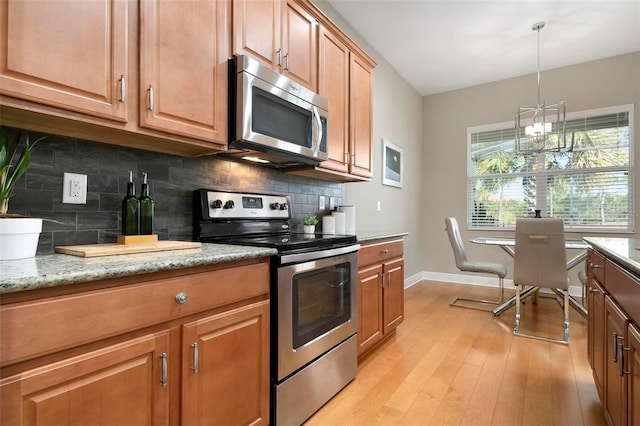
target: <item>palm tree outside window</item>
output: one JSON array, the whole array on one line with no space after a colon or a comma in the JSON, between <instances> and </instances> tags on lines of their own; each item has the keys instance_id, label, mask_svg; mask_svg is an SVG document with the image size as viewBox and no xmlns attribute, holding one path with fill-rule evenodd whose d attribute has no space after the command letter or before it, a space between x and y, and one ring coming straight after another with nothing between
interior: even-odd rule
<instances>
[{"instance_id":1,"label":"palm tree outside window","mask_svg":"<svg viewBox=\"0 0 640 426\"><path fill-rule=\"evenodd\" d=\"M519 217L533 217L535 210L541 210L542 216L564 218L566 231L587 232L633 232L633 169L632 148L633 104L570 114L567 118L567 138L572 138L574 149L568 153L544 152L531 155L515 155L515 130L512 122L468 128L468 193L467 225L469 229L515 229L515 219Z\"/></svg>"}]
</instances>

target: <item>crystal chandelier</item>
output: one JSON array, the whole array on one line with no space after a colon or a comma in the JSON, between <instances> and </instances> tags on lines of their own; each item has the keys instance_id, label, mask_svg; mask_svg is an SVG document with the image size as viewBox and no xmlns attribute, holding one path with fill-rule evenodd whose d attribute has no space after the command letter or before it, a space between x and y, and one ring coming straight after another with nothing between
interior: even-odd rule
<instances>
[{"instance_id":1,"label":"crystal chandelier","mask_svg":"<svg viewBox=\"0 0 640 426\"><path fill-rule=\"evenodd\" d=\"M533 154L545 151L554 152L564 152L572 150L572 145L567 148L566 135L566 118L564 101L549 105L540 99L540 30L545 27L545 22L538 22L532 26L532 30L537 31L538 35L538 57L537 88L538 104L534 107L520 107L516 114L515 127L515 151L517 155Z\"/></svg>"}]
</instances>

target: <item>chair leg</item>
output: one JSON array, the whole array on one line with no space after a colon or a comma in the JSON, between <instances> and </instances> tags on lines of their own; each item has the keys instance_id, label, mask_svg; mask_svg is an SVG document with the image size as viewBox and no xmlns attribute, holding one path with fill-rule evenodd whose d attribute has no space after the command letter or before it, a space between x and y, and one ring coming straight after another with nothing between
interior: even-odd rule
<instances>
[{"instance_id":1,"label":"chair leg","mask_svg":"<svg viewBox=\"0 0 640 426\"><path fill-rule=\"evenodd\" d=\"M520 309L521 299L520 286L516 284L516 315L513 334L518 336L527 337L550 342L568 344L569 342L569 293L567 289L563 291L564 300L563 313L564 318L563 325L563 340L530 334L522 333L519 331L521 318ZM531 291L530 287L527 291Z\"/></svg>"},{"instance_id":2,"label":"chair leg","mask_svg":"<svg viewBox=\"0 0 640 426\"><path fill-rule=\"evenodd\" d=\"M499 277L499 300L497 301L490 300L469 298L461 297L456 297L450 301L450 305L460 307L475 309L486 311L493 311L497 305L503 304L504 298L504 281L502 277ZM459 303L461 301L476 303L482 305L489 305L487 306L472 306Z\"/></svg>"},{"instance_id":3,"label":"chair leg","mask_svg":"<svg viewBox=\"0 0 640 426\"><path fill-rule=\"evenodd\" d=\"M520 291L520 286L516 284L516 314L515 318L514 331L513 329L514 334L519 333L520 321L521 298Z\"/></svg>"}]
</instances>

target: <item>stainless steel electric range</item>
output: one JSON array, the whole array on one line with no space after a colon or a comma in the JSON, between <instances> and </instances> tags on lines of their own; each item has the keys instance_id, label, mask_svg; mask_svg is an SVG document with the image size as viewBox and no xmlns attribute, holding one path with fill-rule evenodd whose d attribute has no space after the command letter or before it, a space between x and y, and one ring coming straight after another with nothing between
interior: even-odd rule
<instances>
[{"instance_id":1,"label":"stainless steel electric range","mask_svg":"<svg viewBox=\"0 0 640 426\"><path fill-rule=\"evenodd\" d=\"M354 235L305 234L292 232L290 198L285 195L257 194L200 189L194 192L194 238L199 241L275 248L278 254L271 258L271 425L300 425L355 377L357 370L357 252L360 247Z\"/></svg>"}]
</instances>

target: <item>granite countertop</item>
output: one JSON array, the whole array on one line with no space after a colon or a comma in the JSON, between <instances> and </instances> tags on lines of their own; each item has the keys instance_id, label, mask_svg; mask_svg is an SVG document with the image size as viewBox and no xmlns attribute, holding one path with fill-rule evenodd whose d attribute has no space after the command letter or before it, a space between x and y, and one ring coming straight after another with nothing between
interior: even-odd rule
<instances>
[{"instance_id":1,"label":"granite countertop","mask_svg":"<svg viewBox=\"0 0 640 426\"><path fill-rule=\"evenodd\" d=\"M640 276L640 239L622 238L594 237L584 237L583 239L597 250L606 255L636 274Z\"/></svg>"},{"instance_id":2,"label":"granite countertop","mask_svg":"<svg viewBox=\"0 0 640 426\"><path fill-rule=\"evenodd\" d=\"M105 279L169 270L262 257L268 257L276 254L276 249L218 244L202 244L202 248L163 251L147 253L117 255L86 258L63 254L53 254L18 260L0 261L0 294Z\"/></svg>"},{"instance_id":3,"label":"granite countertop","mask_svg":"<svg viewBox=\"0 0 640 426\"><path fill-rule=\"evenodd\" d=\"M393 232L384 233L377 231L357 231L356 234L358 242L362 243L367 242L384 239L393 238L403 237L408 235L408 232L399 232L391 233Z\"/></svg>"}]
</instances>

